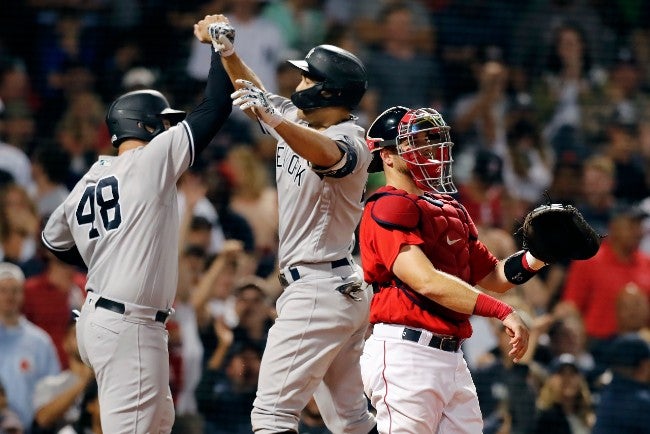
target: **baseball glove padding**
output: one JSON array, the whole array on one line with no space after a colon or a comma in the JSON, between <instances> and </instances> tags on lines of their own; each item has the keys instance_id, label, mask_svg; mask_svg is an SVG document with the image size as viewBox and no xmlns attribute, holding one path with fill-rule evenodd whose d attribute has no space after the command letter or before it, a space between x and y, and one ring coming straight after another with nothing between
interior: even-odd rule
<instances>
[{"instance_id":1,"label":"baseball glove padding","mask_svg":"<svg viewBox=\"0 0 650 434\"><path fill-rule=\"evenodd\" d=\"M600 245L601 237L585 220L578 210L571 205L555 204L539 206L527 214L522 227L523 247L528 250L536 258L548 264L564 260L588 259L596 254Z\"/></svg>"}]
</instances>

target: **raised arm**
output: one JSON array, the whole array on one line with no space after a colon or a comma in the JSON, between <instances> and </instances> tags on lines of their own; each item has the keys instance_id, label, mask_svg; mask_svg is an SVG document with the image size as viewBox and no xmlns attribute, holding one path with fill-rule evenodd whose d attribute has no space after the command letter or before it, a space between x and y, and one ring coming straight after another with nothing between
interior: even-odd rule
<instances>
[{"instance_id":1,"label":"raised arm","mask_svg":"<svg viewBox=\"0 0 650 434\"><path fill-rule=\"evenodd\" d=\"M215 53L219 53L224 68L230 79L232 84L236 87L236 79L243 79L253 83L257 87L265 91L263 84L254 72L241 59L235 51L234 46L235 31L230 24L227 17L220 14L208 15L194 26L194 33L197 39L206 44L212 44Z\"/></svg>"},{"instance_id":2,"label":"raised arm","mask_svg":"<svg viewBox=\"0 0 650 434\"><path fill-rule=\"evenodd\" d=\"M234 88L221 62L221 56L216 52L212 52L211 65L203 98L200 104L187 116L186 121L191 128L194 141L194 145L197 153L201 152L209 143L226 121L232 110L232 105L230 96ZM197 25L195 25L195 36L197 33Z\"/></svg>"},{"instance_id":3,"label":"raised arm","mask_svg":"<svg viewBox=\"0 0 650 434\"><path fill-rule=\"evenodd\" d=\"M350 118L349 110L344 107L327 107L322 111L325 115L308 121L309 127L301 125L285 118L276 105L278 97L274 96L267 92L263 84L256 75L242 60L235 51L235 31L224 15L209 15L195 25L195 36L204 43L211 43L215 51L220 53L223 66L237 91L232 94L233 102L250 117L263 123L266 131L273 129L296 153L317 167L326 169L345 163L347 150L345 144L340 144L320 132L330 126ZM317 84L304 75L297 90L308 88Z\"/></svg>"}]
</instances>

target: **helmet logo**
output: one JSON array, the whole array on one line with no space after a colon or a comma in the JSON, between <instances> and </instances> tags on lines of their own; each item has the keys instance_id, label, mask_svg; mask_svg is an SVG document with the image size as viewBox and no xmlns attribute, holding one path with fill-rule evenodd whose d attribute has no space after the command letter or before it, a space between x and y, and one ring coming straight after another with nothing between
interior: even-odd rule
<instances>
[{"instance_id":1,"label":"helmet logo","mask_svg":"<svg viewBox=\"0 0 650 434\"><path fill-rule=\"evenodd\" d=\"M114 143L117 139L117 135L115 134L113 134L111 138L111 143Z\"/></svg>"}]
</instances>

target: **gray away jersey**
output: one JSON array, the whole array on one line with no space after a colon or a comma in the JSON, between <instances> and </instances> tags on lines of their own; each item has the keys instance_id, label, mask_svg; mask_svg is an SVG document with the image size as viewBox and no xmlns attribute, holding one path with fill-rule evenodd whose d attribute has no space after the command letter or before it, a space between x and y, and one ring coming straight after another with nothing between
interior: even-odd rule
<instances>
[{"instance_id":1,"label":"gray away jersey","mask_svg":"<svg viewBox=\"0 0 650 434\"><path fill-rule=\"evenodd\" d=\"M301 263L315 263L335 260L349 255L354 242L354 231L359 221L363 208L363 199L368 175L367 168L372 157L365 143L364 130L351 119L329 127L321 133L342 144L347 150L346 158L352 165L338 171L338 176L322 176L313 171L308 161L296 154L275 131L271 129L271 133L278 141L276 151L276 176L279 210L279 264L280 268ZM297 119L297 109L288 99L273 95L272 102L286 119L306 125L304 121ZM355 153L356 157L349 158L351 153Z\"/></svg>"},{"instance_id":2,"label":"gray away jersey","mask_svg":"<svg viewBox=\"0 0 650 434\"><path fill-rule=\"evenodd\" d=\"M112 299L165 310L171 307L176 293L178 269L179 218L177 208L176 181L192 162L194 153L191 131L187 123L182 122L157 136L148 145L128 151L117 157L101 156L77 184L64 202L51 215L42 234L43 242L54 250L67 250L76 245L88 268L87 288Z\"/></svg>"}]
</instances>

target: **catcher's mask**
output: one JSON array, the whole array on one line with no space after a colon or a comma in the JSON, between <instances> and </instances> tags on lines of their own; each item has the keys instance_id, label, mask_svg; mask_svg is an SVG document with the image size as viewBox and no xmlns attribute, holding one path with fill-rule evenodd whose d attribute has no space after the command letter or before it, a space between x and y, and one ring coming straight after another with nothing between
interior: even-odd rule
<instances>
[{"instance_id":1,"label":"catcher's mask","mask_svg":"<svg viewBox=\"0 0 650 434\"><path fill-rule=\"evenodd\" d=\"M346 107L352 110L358 105L368 86L366 69L360 59L348 51L332 45L320 45L311 49L303 60L288 60L290 64L301 70L303 74L316 82L313 87L292 93L291 98L294 105L302 110L306 110L327 107Z\"/></svg>"},{"instance_id":2,"label":"catcher's mask","mask_svg":"<svg viewBox=\"0 0 650 434\"><path fill-rule=\"evenodd\" d=\"M166 98L158 91L148 89L130 92L122 95L113 102L107 111L106 122L111 138L112 145L117 148L125 139L134 138L148 142L166 129L163 120L167 120L173 125L185 119L185 112L171 108Z\"/></svg>"},{"instance_id":3,"label":"catcher's mask","mask_svg":"<svg viewBox=\"0 0 650 434\"><path fill-rule=\"evenodd\" d=\"M451 194L457 192L452 177L452 164L453 160L451 150L453 145L449 135L450 128L439 113L435 110L430 108L421 108L408 111L402 118L398 126L398 133L396 139L398 144L397 149L399 155L406 163L417 186L425 191L431 191L443 194Z\"/></svg>"}]
</instances>

